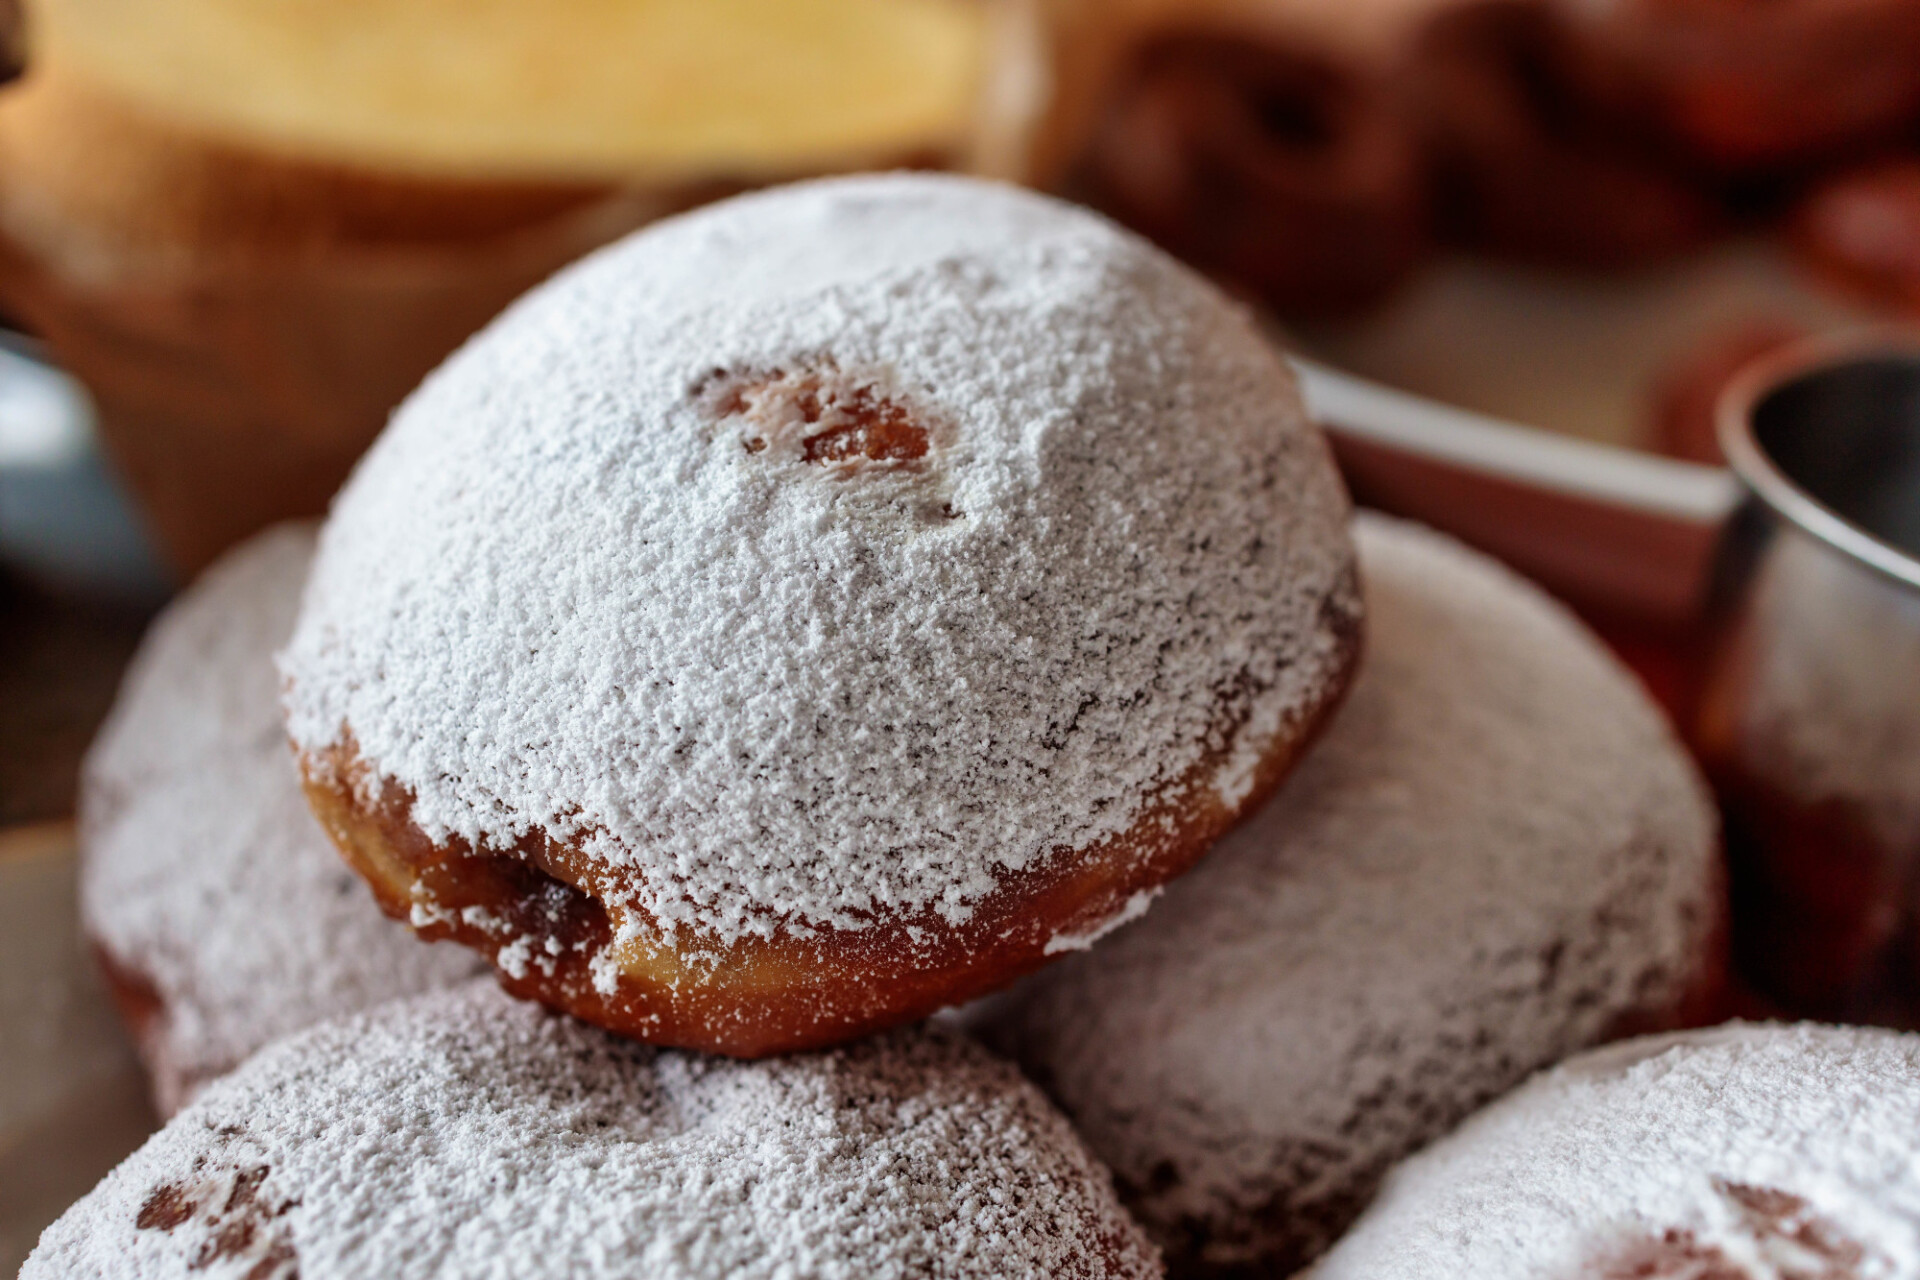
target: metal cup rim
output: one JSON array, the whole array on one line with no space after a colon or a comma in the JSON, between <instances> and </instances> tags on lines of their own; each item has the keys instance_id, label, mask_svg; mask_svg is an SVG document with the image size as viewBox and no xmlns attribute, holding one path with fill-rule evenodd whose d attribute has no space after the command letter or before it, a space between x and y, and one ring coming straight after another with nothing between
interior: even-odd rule
<instances>
[{"instance_id":1,"label":"metal cup rim","mask_svg":"<svg viewBox=\"0 0 1920 1280\"><path fill-rule=\"evenodd\" d=\"M1920 592L1920 559L1866 530L1809 494L1779 468L1753 435L1752 413L1767 395L1794 381L1853 361L1884 358L1911 359L1920 377L1920 330L1876 328L1798 340L1743 367L1728 383L1716 400L1715 417L1718 441L1729 466L1751 496L1782 520L1848 559L1909 590Z\"/></svg>"}]
</instances>

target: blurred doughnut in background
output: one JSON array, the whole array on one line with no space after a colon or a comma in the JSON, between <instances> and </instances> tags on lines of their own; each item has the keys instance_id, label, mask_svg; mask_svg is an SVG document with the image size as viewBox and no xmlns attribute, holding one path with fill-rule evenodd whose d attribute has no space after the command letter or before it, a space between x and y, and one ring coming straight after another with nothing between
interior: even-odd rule
<instances>
[{"instance_id":1,"label":"blurred doughnut in background","mask_svg":"<svg viewBox=\"0 0 1920 1280\"><path fill-rule=\"evenodd\" d=\"M1285 299L1291 309L1350 310L1379 300L1420 263L1428 249L1425 185L1419 153L1376 72L1323 53L1276 42L1189 31L1148 44L1068 181L1069 188L1199 265L1225 273L1263 296Z\"/></svg>"},{"instance_id":2,"label":"blurred doughnut in background","mask_svg":"<svg viewBox=\"0 0 1920 1280\"><path fill-rule=\"evenodd\" d=\"M1572 95L1598 115L1621 121L1655 145L1692 165L1726 173L1777 173L1808 165L1823 165L1908 133L1920 111L1920 7L1907 0L1780 0L1776 4L1724 0L1549 0L1553 19L1565 34L1563 72Z\"/></svg>"},{"instance_id":3,"label":"blurred doughnut in background","mask_svg":"<svg viewBox=\"0 0 1920 1280\"><path fill-rule=\"evenodd\" d=\"M1466 245L1521 259L1607 271L1643 266L1697 247L1722 228L1724 216L1704 184L1648 152L1602 115L1580 109L1555 71L1567 42L1552 10L1527 0L1486 0L1438 12L1417 37L1409 78L1437 189L1436 206L1448 236Z\"/></svg>"},{"instance_id":4,"label":"blurred doughnut in background","mask_svg":"<svg viewBox=\"0 0 1920 1280\"><path fill-rule=\"evenodd\" d=\"M1457 0L1362 0L1328 7L1299 0L1046 0L1054 92L1034 133L1027 178L1088 200L1200 265L1287 311L1350 312L1381 300L1418 267L1429 250L1427 182L1398 79L1410 33L1427 10Z\"/></svg>"},{"instance_id":5,"label":"blurred doughnut in background","mask_svg":"<svg viewBox=\"0 0 1920 1280\"><path fill-rule=\"evenodd\" d=\"M1294 0L1037 0L1047 33L1051 92L1032 136L1024 176L1090 201L1292 317L1352 312L1385 301L1429 260L1435 242L1535 264L1609 273L1655 265L1773 221L1802 190L1839 168L1920 144L1920 6L1909 0L1795 0L1766 4L1692 0L1370 0L1333 6ZM1898 181L1874 169L1808 212L1810 219L1835 202L1889 204Z\"/></svg>"}]
</instances>

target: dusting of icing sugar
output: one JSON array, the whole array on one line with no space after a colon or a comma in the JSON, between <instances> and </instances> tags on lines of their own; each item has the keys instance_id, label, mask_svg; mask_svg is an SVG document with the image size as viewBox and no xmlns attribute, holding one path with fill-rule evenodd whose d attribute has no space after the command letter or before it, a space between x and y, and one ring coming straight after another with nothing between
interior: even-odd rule
<instances>
[{"instance_id":1,"label":"dusting of icing sugar","mask_svg":"<svg viewBox=\"0 0 1920 1280\"><path fill-rule=\"evenodd\" d=\"M244 1234L228 1273L324 1280L344 1276L657 1277L661 1280L906 1280L917 1277L1147 1280L1162 1275L1158 1257L1118 1204L1107 1175L1044 1097L1009 1065L957 1034L936 1029L896 1032L838 1050L751 1062L664 1051L622 1040L477 985L414 999L317 1028L267 1049L207 1092L47 1230L20 1274L26 1280L86 1274L107 1280L198 1272L194 1263Z\"/></svg>"},{"instance_id":2,"label":"dusting of icing sugar","mask_svg":"<svg viewBox=\"0 0 1920 1280\"><path fill-rule=\"evenodd\" d=\"M1077 933L1057 933L1050 938L1042 952L1047 955L1054 955L1074 951L1089 951L1095 943L1121 927L1145 915L1154 900L1163 891L1163 887L1157 886L1148 890L1137 891L1129 897L1118 912L1091 929Z\"/></svg>"},{"instance_id":3,"label":"dusting of icing sugar","mask_svg":"<svg viewBox=\"0 0 1920 1280\"><path fill-rule=\"evenodd\" d=\"M80 787L81 908L87 932L122 972L151 987L162 1008L140 1043L163 1114L267 1041L316 1021L471 976L484 967L462 948L424 945L386 918L338 856L306 805L282 725L273 652L290 633L316 535L310 524L263 533L213 566L155 622L124 681L117 703L86 759Z\"/></svg>"},{"instance_id":4,"label":"dusting of icing sugar","mask_svg":"<svg viewBox=\"0 0 1920 1280\"><path fill-rule=\"evenodd\" d=\"M1417 1280L1647 1277L1651 1280L1883 1280L1920 1275L1920 1163L1914 1159L1913 1135L1920 1130L1920 1036L1861 1028L1731 1025L1714 1030L1631 1041L1577 1058L1537 1077L1395 1171L1372 1208L1311 1275L1317 1280L1388 1276Z\"/></svg>"},{"instance_id":5,"label":"dusting of icing sugar","mask_svg":"<svg viewBox=\"0 0 1920 1280\"><path fill-rule=\"evenodd\" d=\"M1302 723L1336 687L1354 617L1345 494L1283 362L1244 312L1183 266L1096 216L1027 192L950 177L899 175L810 183L746 197L657 225L567 271L514 306L426 381L401 409L335 504L296 633L283 655L291 735L310 754L350 739L375 772L413 793L412 819L430 835L499 849L539 831L622 873L622 887L655 924L729 940L931 912L960 923L1006 874L1123 833L1211 752L1224 760L1223 793L1245 796L1250 762Z\"/></svg>"},{"instance_id":6,"label":"dusting of icing sugar","mask_svg":"<svg viewBox=\"0 0 1920 1280\"><path fill-rule=\"evenodd\" d=\"M495 962L502 972L517 980L524 979L527 975L530 963L536 960L530 938L520 937L496 951Z\"/></svg>"},{"instance_id":7,"label":"dusting of icing sugar","mask_svg":"<svg viewBox=\"0 0 1920 1280\"><path fill-rule=\"evenodd\" d=\"M1222 841L1139 921L967 1016L1041 1079L1118 1176L1131 1205L1176 1260L1285 1273L1322 1248L1360 1208L1385 1167L1533 1069L1602 1038L1624 1017L1666 1015L1703 980L1719 910L1715 823L1705 789L1658 711L1567 611L1486 558L1421 528L1364 513L1356 523L1368 617L1367 654L1346 705L1274 801Z\"/></svg>"},{"instance_id":8,"label":"dusting of icing sugar","mask_svg":"<svg viewBox=\"0 0 1920 1280\"><path fill-rule=\"evenodd\" d=\"M619 991L621 972L616 953L612 948L603 948L593 953L589 960L589 976L595 991L602 996L612 996Z\"/></svg>"}]
</instances>

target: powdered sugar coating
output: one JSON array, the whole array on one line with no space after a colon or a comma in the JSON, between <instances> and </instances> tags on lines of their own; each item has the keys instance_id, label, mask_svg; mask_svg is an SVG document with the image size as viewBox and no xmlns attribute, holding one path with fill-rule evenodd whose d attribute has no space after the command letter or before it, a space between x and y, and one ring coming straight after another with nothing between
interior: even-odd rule
<instances>
[{"instance_id":1,"label":"powdered sugar coating","mask_svg":"<svg viewBox=\"0 0 1920 1280\"><path fill-rule=\"evenodd\" d=\"M1403 1280L1569 1280L1575 1276L1735 1280L1883 1280L1920 1275L1920 1169L1913 1138L1920 1130L1920 1036L1861 1028L1732 1025L1703 1032L1640 1039L1584 1055L1536 1078L1394 1172L1368 1214L1312 1274L1318 1280L1395 1276Z\"/></svg>"},{"instance_id":2,"label":"powdered sugar coating","mask_svg":"<svg viewBox=\"0 0 1920 1280\"><path fill-rule=\"evenodd\" d=\"M473 976L482 966L461 948L425 945L383 916L307 810L283 727L272 654L290 633L315 541L313 525L290 525L261 534L214 565L154 623L124 681L116 706L88 755L81 782L81 908L87 932L124 976L150 986L161 1007L138 1038L161 1112L170 1114L199 1087L269 1040L317 1021Z\"/></svg>"},{"instance_id":3,"label":"powdered sugar coating","mask_svg":"<svg viewBox=\"0 0 1920 1280\"><path fill-rule=\"evenodd\" d=\"M1703 983L1719 911L1714 817L1703 787L1657 710L1568 613L1490 560L1421 528L1364 514L1356 523L1368 612L1368 651L1350 697L1324 738L1271 804L1221 843L1137 922L1082 956L1032 976L984 1013L993 1039L1013 1051L1069 1112L1175 1262L1197 1270L1261 1262L1281 1275L1322 1248L1360 1208L1386 1166L1534 1068L1599 1039L1628 1017L1661 1018Z\"/></svg>"},{"instance_id":4,"label":"powdered sugar coating","mask_svg":"<svg viewBox=\"0 0 1920 1280\"><path fill-rule=\"evenodd\" d=\"M810 183L742 198L646 229L536 289L447 363L406 403L337 501L285 667L292 736L310 754L350 738L376 771L413 792L413 820L431 835L500 848L538 830L632 874L632 902L666 930L689 925L721 941L933 911L958 923L1003 874L1127 831L1154 797L1215 751L1227 758L1213 784L1232 801L1244 795L1254 763L1338 688L1351 567L1340 482L1283 363L1242 311L1165 255L1089 213L1012 188L946 177L898 175ZM927 433L924 458L824 466L795 446L799 393L751 399L737 390L806 374L901 410Z\"/></svg>"},{"instance_id":5,"label":"powdered sugar coating","mask_svg":"<svg viewBox=\"0 0 1920 1280\"><path fill-rule=\"evenodd\" d=\"M254 1276L256 1280L371 1276L736 1278L1145 1277L1161 1275L1159 1260L1065 1120L1014 1069L959 1035L934 1029L894 1033L839 1050L752 1063L667 1051L624 1041L478 985L409 1000L307 1032L267 1050L210 1089L47 1231L21 1276ZM210 1252L218 1265L201 1271L193 1260Z\"/></svg>"}]
</instances>

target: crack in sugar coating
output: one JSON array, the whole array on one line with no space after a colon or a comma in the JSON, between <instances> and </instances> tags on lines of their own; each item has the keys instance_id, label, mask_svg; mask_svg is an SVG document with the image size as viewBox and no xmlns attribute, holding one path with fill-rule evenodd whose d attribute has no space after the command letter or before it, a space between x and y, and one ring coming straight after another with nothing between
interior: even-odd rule
<instances>
[{"instance_id":1,"label":"crack in sugar coating","mask_svg":"<svg viewBox=\"0 0 1920 1280\"><path fill-rule=\"evenodd\" d=\"M548 839L620 878L623 911L724 944L931 916L957 929L1008 879L1124 837L1205 760L1228 811L1246 802L1248 779L1344 687L1351 653L1327 619L1352 607L1345 494L1284 362L1245 313L1181 265L1090 214L1024 192L950 178L898 175L799 185L730 202L655 227L586 260L524 299L426 381L401 409L335 505L295 635L283 654L290 732L311 769L350 736L372 773L412 796L411 820L434 840L502 851ZM1230 742L1214 741L1221 696L1238 698Z\"/></svg>"}]
</instances>

